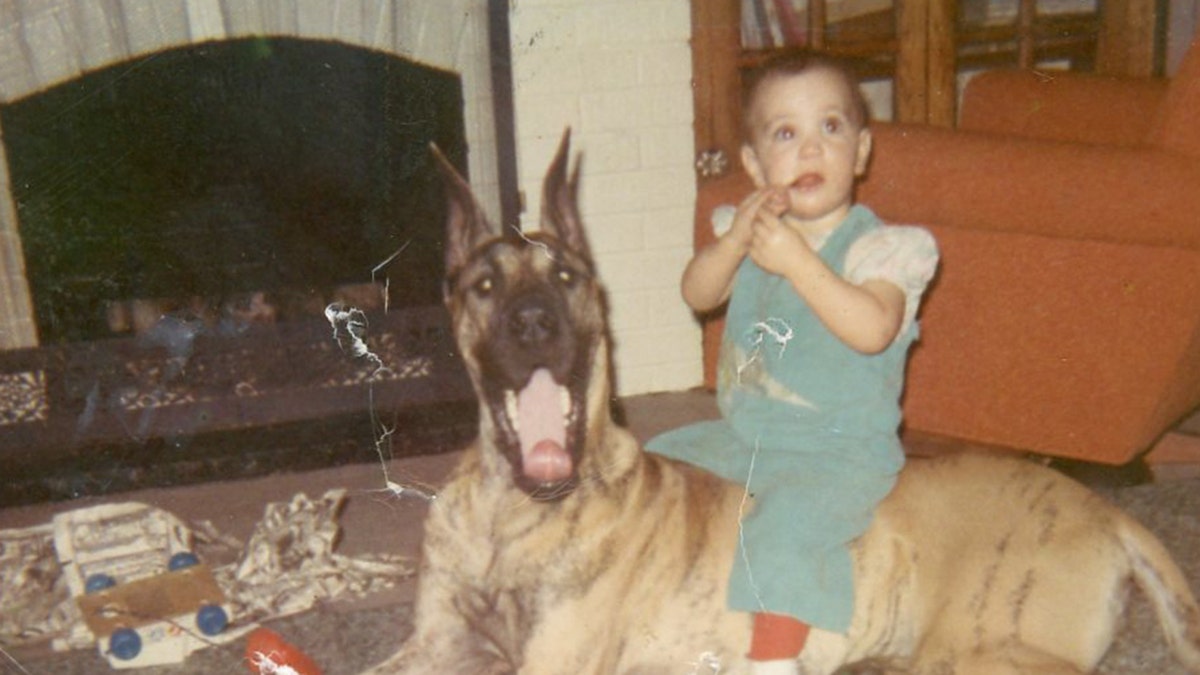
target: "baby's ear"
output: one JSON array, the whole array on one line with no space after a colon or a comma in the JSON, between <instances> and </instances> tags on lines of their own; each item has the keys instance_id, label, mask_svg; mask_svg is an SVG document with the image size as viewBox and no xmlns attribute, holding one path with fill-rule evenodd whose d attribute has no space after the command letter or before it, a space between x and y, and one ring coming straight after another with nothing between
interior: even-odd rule
<instances>
[{"instance_id":1,"label":"baby's ear","mask_svg":"<svg viewBox=\"0 0 1200 675\"><path fill-rule=\"evenodd\" d=\"M741 148L741 160L744 168L757 188L761 188L766 186L765 174L754 150L749 144L743 144Z\"/></svg>"},{"instance_id":2,"label":"baby's ear","mask_svg":"<svg viewBox=\"0 0 1200 675\"><path fill-rule=\"evenodd\" d=\"M855 169L855 176L862 176L866 171L869 161L872 148L872 136L869 128L865 127L859 131L859 141Z\"/></svg>"}]
</instances>

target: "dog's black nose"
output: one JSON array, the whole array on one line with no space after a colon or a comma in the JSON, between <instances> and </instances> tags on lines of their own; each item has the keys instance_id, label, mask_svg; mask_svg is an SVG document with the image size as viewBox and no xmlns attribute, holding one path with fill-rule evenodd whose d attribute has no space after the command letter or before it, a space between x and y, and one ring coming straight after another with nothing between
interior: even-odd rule
<instances>
[{"instance_id":1,"label":"dog's black nose","mask_svg":"<svg viewBox=\"0 0 1200 675\"><path fill-rule=\"evenodd\" d=\"M525 347L536 347L545 345L556 338L559 332L558 321L553 311L549 309L537 298L531 298L516 304L508 313L508 330L517 343Z\"/></svg>"}]
</instances>

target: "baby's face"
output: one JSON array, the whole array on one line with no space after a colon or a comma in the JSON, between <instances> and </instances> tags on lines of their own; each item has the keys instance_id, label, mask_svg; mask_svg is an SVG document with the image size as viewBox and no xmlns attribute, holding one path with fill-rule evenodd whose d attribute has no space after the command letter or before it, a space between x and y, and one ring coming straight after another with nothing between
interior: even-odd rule
<instances>
[{"instance_id":1,"label":"baby's face","mask_svg":"<svg viewBox=\"0 0 1200 675\"><path fill-rule=\"evenodd\" d=\"M800 74L772 76L761 83L749 111L750 142L743 147L742 158L749 173L759 187L774 186L783 190L790 215L804 221L831 220L836 225L852 205L855 178L865 170L870 150L870 133L855 116L849 84L837 72L824 68L816 68Z\"/></svg>"}]
</instances>

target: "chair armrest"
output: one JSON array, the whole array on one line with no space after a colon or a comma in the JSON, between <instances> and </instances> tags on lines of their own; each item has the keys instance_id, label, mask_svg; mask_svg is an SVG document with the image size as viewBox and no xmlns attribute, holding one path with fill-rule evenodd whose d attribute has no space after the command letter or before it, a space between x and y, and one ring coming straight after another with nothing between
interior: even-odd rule
<instances>
[{"instance_id":1,"label":"chair armrest","mask_svg":"<svg viewBox=\"0 0 1200 675\"><path fill-rule=\"evenodd\" d=\"M1024 71L992 71L976 75L965 88L959 127L964 130L998 133L1033 138L1130 146L1146 144L1151 139L1167 89L1167 79L1122 78L1064 72Z\"/></svg>"},{"instance_id":2,"label":"chair armrest","mask_svg":"<svg viewBox=\"0 0 1200 675\"><path fill-rule=\"evenodd\" d=\"M1023 139L913 125L874 125L874 150L867 177L860 186L859 199L871 207L886 221L1033 234L1042 236L1097 240L1155 246L1177 246L1200 251L1200 228L1195 224L1200 208L1200 159L1148 148L1127 148Z\"/></svg>"}]
</instances>

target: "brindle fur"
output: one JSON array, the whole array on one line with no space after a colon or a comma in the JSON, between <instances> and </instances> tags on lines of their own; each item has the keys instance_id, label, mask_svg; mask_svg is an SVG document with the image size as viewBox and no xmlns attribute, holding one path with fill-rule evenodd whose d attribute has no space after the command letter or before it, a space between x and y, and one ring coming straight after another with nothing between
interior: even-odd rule
<instances>
[{"instance_id":1,"label":"brindle fur","mask_svg":"<svg viewBox=\"0 0 1200 675\"><path fill-rule=\"evenodd\" d=\"M645 453L629 432L613 423L609 413L609 350L604 305L575 205L576 175L567 176L568 138L565 134L544 186L542 232L525 236L489 226L463 178L438 154L450 197L447 302L460 348L481 401L480 433L433 504L426 527L413 634L398 653L371 673L588 673L716 673L747 673L748 616L726 610L725 585L738 545L739 519L751 505L740 488L697 469ZM829 674L845 663L867 661L875 671L946 675L1076 674L1090 672L1109 648L1131 579L1147 593L1177 658L1200 674L1200 611L1184 577L1156 537L1118 510L1060 474L1017 459L965 454L947 459L911 461L871 528L855 546L857 598L853 625L846 637L815 630L801 660L805 673ZM505 434L500 391L519 387L534 367L549 367L586 412L568 437L575 463L572 478L549 485L532 484L520 474L521 457Z\"/></svg>"}]
</instances>

